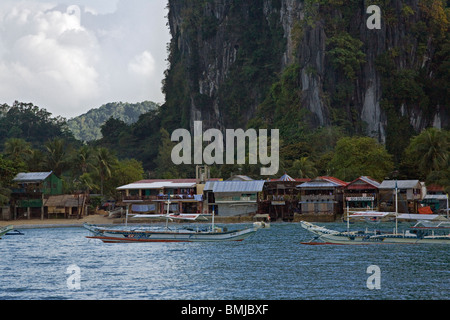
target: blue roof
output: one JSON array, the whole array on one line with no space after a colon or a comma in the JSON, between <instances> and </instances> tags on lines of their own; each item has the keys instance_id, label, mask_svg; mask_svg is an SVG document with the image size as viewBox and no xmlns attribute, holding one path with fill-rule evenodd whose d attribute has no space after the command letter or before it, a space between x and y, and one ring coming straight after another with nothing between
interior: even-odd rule
<instances>
[{"instance_id":1,"label":"blue roof","mask_svg":"<svg viewBox=\"0 0 450 320\"><path fill-rule=\"evenodd\" d=\"M286 173L277 180L279 181L295 181L295 179L294 179L287 174Z\"/></svg>"}]
</instances>

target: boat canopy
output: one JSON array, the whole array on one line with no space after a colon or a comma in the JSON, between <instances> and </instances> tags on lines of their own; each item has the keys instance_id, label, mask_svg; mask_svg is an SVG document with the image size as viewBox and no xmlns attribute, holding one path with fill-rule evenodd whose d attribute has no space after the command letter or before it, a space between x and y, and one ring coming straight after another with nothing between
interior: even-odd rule
<instances>
[{"instance_id":1,"label":"boat canopy","mask_svg":"<svg viewBox=\"0 0 450 320\"><path fill-rule=\"evenodd\" d=\"M163 218L185 220L209 220L205 217L211 216L211 214L135 214L137 215L132 215L132 218L148 218L159 219Z\"/></svg>"},{"instance_id":2,"label":"boat canopy","mask_svg":"<svg viewBox=\"0 0 450 320\"><path fill-rule=\"evenodd\" d=\"M392 212L388 212L370 211L361 211L357 212L353 212L350 216L349 214L349 218L366 217L378 217L382 218L393 214Z\"/></svg>"},{"instance_id":3,"label":"boat canopy","mask_svg":"<svg viewBox=\"0 0 450 320\"><path fill-rule=\"evenodd\" d=\"M399 219L418 220L434 220L432 221L441 220L446 220L446 218L442 216L434 214L399 214L397 218Z\"/></svg>"}]
</instances>

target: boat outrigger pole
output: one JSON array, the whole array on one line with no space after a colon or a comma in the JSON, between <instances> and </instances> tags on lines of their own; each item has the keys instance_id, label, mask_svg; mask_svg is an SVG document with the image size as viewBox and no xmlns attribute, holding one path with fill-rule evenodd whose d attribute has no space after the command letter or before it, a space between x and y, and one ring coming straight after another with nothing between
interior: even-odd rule
<instances>
[{"instance_id":1,"label":"boat outrigger pole","mask_svg":"<svg viewBox=\"0 0 450 320\"><path fill-rule=\"evenodd\" d=\"M215 213L214 208L213 206L212 215L212 219L211 228L211 232L214 232L214 219Z\"/></svg>"},{"instance_id":2,"label":"boat outrigger pole","mask_svg":"<svg viewBox=\"0 0 450 320\"><path fill-rule=\"evenodd\" d=\"M347 201L347 233L349 233L349 227L350 229L349 224L349 206Z\"/></svg>"},{"instance_id":3,"label":"boat outrigger pole","mask_svg":"<svg viewBox=\"0 0 450 320\"><path fill-rule=\"evenodd\" d=\"M398 188L397 181L396 179L395 186L395 234L399 233L398 232Z\"/></svg>"},{"instance_id":4,"label":"boat outrigger pole","mask_svg":"<svg viewBox=\"0 0 450 320\"><path fill-rule=\"evenodd\" d=\"M170 202L171 204L170 197L170 192L168 195L167 208L166 223L165 229L168 230L169 228L168 229L168 224L170 209Z\"/></svg>"}]
</instances>

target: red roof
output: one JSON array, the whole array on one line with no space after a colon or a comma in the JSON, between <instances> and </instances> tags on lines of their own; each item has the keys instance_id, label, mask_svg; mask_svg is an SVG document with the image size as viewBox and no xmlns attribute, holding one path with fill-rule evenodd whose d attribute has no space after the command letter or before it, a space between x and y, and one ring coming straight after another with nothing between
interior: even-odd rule
<instances>
[{"instance_id":1,"label":"red roof","mask_svg":"<svg viewBox=\"0 0 450 320\"><path fill-rule=\"evenodd\" d=\"M434 184L430 184L432 185L426 185L427 191L431 192L444 191L444 188L442 186Z\"/></svg>"},{"instance_id":2,"label":"red roof","mask_svg":"<svg viewBox=\"0 0 450 320\"><path fill-rule=\"evenodd\" d=\"M328 176L321 176L320 179L321 179L338 184L342 186L343 187L345 187L347 184L347 182L345 182L337 178Z\"/></svg>"},{"instance_id":3,"label":"red roof","mask_svg":"<svg viewBox=\"0 0 450 320\"><path fill-rule=\"evenodd\" d=\"M352 190L369 189L378 189L380 183L372 178L367 176L361 176L351 182L347 184L346 189ZM362 183L358 183L358 184L355 182L364 182Z\"/></svg>"}]
</instances>

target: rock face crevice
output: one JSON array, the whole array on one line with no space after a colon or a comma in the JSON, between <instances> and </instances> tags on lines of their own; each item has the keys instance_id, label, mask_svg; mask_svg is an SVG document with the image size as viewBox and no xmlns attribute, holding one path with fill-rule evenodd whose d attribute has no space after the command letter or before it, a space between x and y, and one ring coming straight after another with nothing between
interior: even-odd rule
<instances>
[{"instance_id":1,"label":"rock face crevice","mask_svg":"<svg viewBox=\"0 0 450 320\"><path fill-rule=\"evenodd\" d=\"M298 107L309 112L308 121L311 128L335 125L338 119L347 121L364 133L385 143L389 123L385 105L392 105L398 115L408 119L410 126L417 132L430 125L441 127L448 126L448 106L430 105L424 113L415 99L394 102L388 99L386 84L390 82L377 66L382 56L392 62L391 68L414 70L429 75L436 48L431 40L419 42L415 29L424 19L418 0L391 0L388 8L382 8L381 29L368 29L366 22L370 15L366 11L369 2L351 0L347 6L336 0L325 6L321 0L292 0L236 1L230 0L184 1L169 0L169 23L172 36L170 64L165 81L173 87L166 87L166 102L177 101L179 112L185 115L184 124L191 127L194 121L201 120L205 128L211 127L219 129L245 127L269 93L272 85L287 67L294 64L298 65L298 87L301 97ZM330 38L345 32L361 43L360 49L364 56L364 62L350 66L354 69L354 77L349 80L343 76L343 72L333 61L333 57L339 64L344 57L331 55ZM174 98L180 91L187 96L181 98ZM174 90L173 86L184 90ZM335 96L342 96L338 101Z\"/></svg>"}]
</instances>

